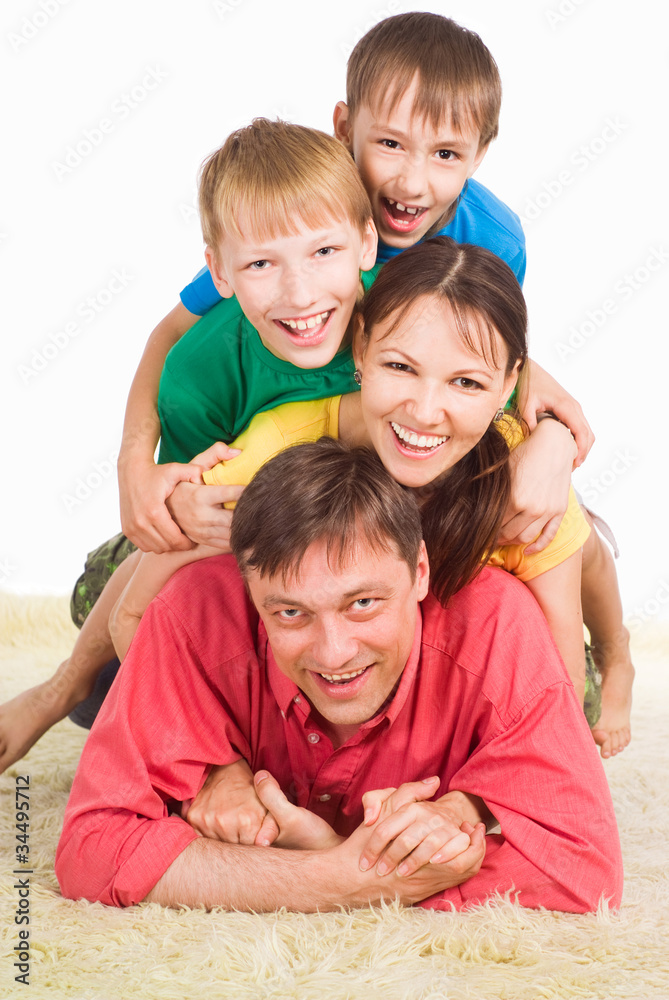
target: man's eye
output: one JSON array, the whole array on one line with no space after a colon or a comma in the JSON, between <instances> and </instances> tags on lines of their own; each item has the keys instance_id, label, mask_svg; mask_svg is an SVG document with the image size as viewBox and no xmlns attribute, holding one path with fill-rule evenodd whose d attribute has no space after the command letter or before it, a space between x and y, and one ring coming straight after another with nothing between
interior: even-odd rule
<instances>
[{"instance_id":1,"label":"man's eye","mask_svg":"<svg viewBox=\"0 0 669 1000\"><path fill-rule=\"evenodd\" d=\"M368 610L373 606L375 602L374 598L369 597L367 598L362 598L355 601L352 606L356 610Z\"/></svg>"},{"instance_id":2,"label":"man's eye","mask_svg":"<svg viewBox=\"0 0 669 1000\"><path fill-rule=\"evenodd\" d=\"M291 608L293 609L285 609L277 613L279 618L283 620L287 620L291 621L296 619L300 616L301 612L297 609Z\"/></svg>"},{"instance_id":3,"label":"man's eye","mask_svg":"<svg viewBox=\"0 0 669 1000\"><path fill-rule=\"evenodd\" d=\"M269 266L269 262L266 260L260 260L252 262L249 266L251 270L266 270Z\"/></svg>"}]
</instances>

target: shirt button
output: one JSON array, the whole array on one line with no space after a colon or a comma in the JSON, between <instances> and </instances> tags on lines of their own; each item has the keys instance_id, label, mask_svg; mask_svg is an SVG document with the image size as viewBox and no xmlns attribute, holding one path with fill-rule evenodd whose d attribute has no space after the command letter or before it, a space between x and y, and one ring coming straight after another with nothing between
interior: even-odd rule
<instances>
[{"instance_id":1,"label":"shirt button","mask_svg":"<svg viewBox=\"0 0 669 1000\"><path fill-rule=\"evenodd\" d=\"M320 741L320 737L317 733L313 732L311 732L308 736L308 741L312 744L316 744Z\"/></svg>"},{"instance_id":2,"label":"shirt button","mask_svg":"<svg viewBox=\"0 0 669 1000\"><path fill-rule=\"evenodd\" d=\"M331 799L331 795L327 793L326 793L319 796L319 801L322 802L326 802L330 800Z\"/></svg>"},{"instance_id":3,"label":"shirt button","mask_svg":"<svg viewBox=\"0 0 669 1000\"><path fill-rule=\"evenodd\" d=\"M299 705L300 703L301 705L301 699L299 695L295 695L293 700L295 704Z\"/></svg>"}]
</instances>

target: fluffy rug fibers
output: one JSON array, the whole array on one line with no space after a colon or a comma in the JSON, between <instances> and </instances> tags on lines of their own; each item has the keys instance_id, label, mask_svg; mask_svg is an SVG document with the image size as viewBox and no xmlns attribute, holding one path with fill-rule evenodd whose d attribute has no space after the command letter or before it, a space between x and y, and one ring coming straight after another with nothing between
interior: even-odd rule
<instances>
[{"instance_id":1,"label":"fluffy rug fibers","mask_svg":"<svg viewBox=\"0 0 669 1000\"><path fill-rule=\"evenodd\" d=\"M0 996L95 1000L140 997L149 1000L291 998L353 1000L465 1000L571 1000L575 998L669 998L669 912L667 830L669 814L669 748L667 738L667 706L669 702L669 628L651 624L635 636L636 681L632 744L621 756L605 764L619 822L626 874L622 911L582 915L526 910L503 898L462 914L434 913L393 906L319 915L280 913L263 915L164 909L154 904L119 910L61 898L52 866L68 793L86 734L66 720L47 733L27 757L0 777L3 862L0 897L3 951ZM70 650L75 634L64 599L0 596L0 697L4 700L47 677ZM30 805L29 986L15 980L21 916L26 910L13 871L16 866L15 791L19 775L30 776Z\"/></svg>"}]
</instances>

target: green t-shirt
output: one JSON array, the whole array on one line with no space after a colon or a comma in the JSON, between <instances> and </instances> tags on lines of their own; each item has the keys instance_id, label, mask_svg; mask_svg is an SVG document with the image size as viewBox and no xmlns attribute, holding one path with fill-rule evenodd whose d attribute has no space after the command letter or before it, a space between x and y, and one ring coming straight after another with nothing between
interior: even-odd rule
<instances>
[{"instance_id":1,"label":"green t-shirt","mask_svg":"<svg viewBox=\"0 0 669 1000\"><path fill-rule=\"evenodd\" d=\"M317 399L354 391L357 387L352 377L354 366L350 347L340 351L328 365L314 369L302 369L273 355L263 344L257 332L243 314L236 299L225 299L206 314L176 343L167 356L160 383L158 405L162 434L158 462L186 462L218 440L229 443L243 431L256 413L290 401ZM370 287L380 269L379 265L361 275L365 289Z\"/></svg>"}]
</instances>

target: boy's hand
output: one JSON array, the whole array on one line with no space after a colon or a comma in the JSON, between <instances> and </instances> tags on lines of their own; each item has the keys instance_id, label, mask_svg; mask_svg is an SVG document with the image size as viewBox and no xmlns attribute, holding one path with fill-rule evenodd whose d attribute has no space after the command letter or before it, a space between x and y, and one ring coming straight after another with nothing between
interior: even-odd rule
<instances>
[{"instance_id":1,"label":"boy's hand","mask_svg":"<svg viewBox=\"0 0 669 1000\"><path fill-rule=\"evenodd\" d=\"M573 468L578 468L586 458L595 440L594 434L584 415L580 404L550 375L535 362L530 359L529 386L525 399L520 400L521 415L532 432L537 425L537 415L543 412L551 412L569 428L576 442L577 450Z\"/></svg>"},{"instance_id":2,"label":"boy's hand","mask_svg":"<svg viewBox=\"0 0 669 1000\"><path fill-rule=\"evenodd\" d=\"M191 804L185 803L181 814L201 836L226 842L249 845L268 846L276 840L279 830L276 822L256 794L252 773L246 761L240 760L231 764L212 768L201 790Z\"/></svg>"},{"instance_id":3,"label":"boy's hand","mask_svg":"<svg viewBox=\"0 0 669 1000\"><path fill-rule=\"evenodd\" d=\"M180 482L201 482L201 469L191 464L171 463L159 466L152 462L143 464L119 463L118 470L122 530L126 536L143 551L161 553L172 550L185 550L192 547L191 542L175 522L166 506L166 500Z\"/></svg>"},{"instance_id":4,"label":"boy's hand","mask_svg":"<svg viewBox=\"0 0 669 1000\"><path fill-rule=\"evenodd\" d=\"M222 505L227 502L238 500L245 487L238 486L197 485L181 481L167 500L167 506L173 518L194 543L212 546L223 552L230 552L230 531L233 511L224 509Z\"/></svg>"},{"instance_id":5,"label":"boy's hand","mask_svg":"<svg viewBox=\"0 0 669 1000\"><path fill-rule=\"evenodd\" d=\"M525 551L530 554L540 551L551 542L558 530L568 504L572 467L577 447L568 428L555 420L549 418L539 422L531 436L510 452L511 497L497 541L498 545L523 544L528 546Z\"/></svg>"},{"instance_id":6,"label":"boy's hand","mask_svg":"<svg viewBox=\"0 0 669 1000\"><path fill-rule=\"evenodd\" d=\"M217 442L193 458L190 466L199 471L189 482L181 481L167 500L167 507L174 520L188 538L195 543L214 547L223 552L229 552L230 530L233 511L223 509L223 504L238 500L243 490L244 486L203 485L202 474L221 462L234 458L240 454L240 449L232 448L222 442Z\"/></svg>"}]
</instances>

